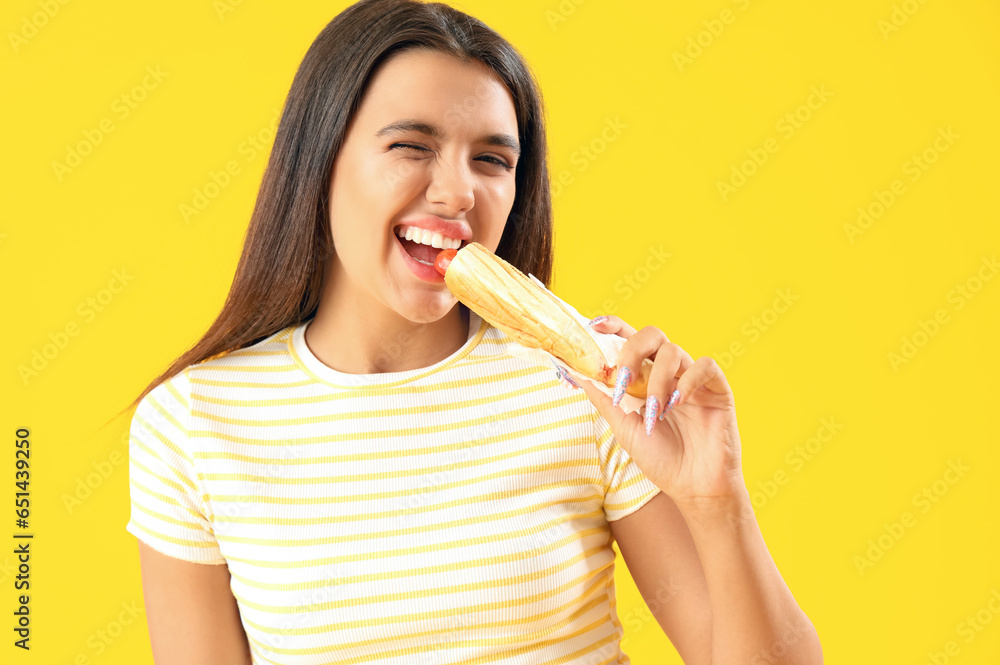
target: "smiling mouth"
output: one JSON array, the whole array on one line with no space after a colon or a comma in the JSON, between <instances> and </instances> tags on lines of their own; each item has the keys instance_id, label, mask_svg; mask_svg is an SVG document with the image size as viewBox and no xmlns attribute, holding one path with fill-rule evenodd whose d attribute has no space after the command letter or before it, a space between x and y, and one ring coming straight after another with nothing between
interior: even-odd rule
<instances>
[{"instance_id":1,"label":"smiling mouth","mask_svg":"<svg viewBox=\"0 0 1000 665\"><path fill-rule=\"evenodd\" d=\"M398 238L404 249L409 255L417 261L425 265L433 265L436 258L441 249L421 244L402 238Z\"/></svg>"},{"instance_id":2,"label":"smiling mouth","mask_svg":"<svg viewBox=\"0 0 1000 665\"><path fill-rule=\"evenodd\" d=\"M398 227L394 230L394 234L407 253L415 260L425 265L433 266L438 253L444 248L435 247L412 240L408 240L399 233L401 229L406 227ZM461 241L461 246L467 245L466 241Z\"/></svg>"}]
</instances>

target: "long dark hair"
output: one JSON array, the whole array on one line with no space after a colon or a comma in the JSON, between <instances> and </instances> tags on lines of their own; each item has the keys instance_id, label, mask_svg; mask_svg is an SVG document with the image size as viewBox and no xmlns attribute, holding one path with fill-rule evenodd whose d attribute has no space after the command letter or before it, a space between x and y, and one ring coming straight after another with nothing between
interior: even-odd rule
<instances>
[{"instance_id":1,"label":"long dark hair","mask_svg":"<svg viewBox=\"0 0 1000 665\"><path fill-rule=\"evenodd\" d=\"M204 336L144 389L125 410L135 407L150 390L191 365L254 344L292 324L297 324L314 317L320 300L324 267L334 250L328 219L328 188L334 162L375 69L391 55L410 48L431 48L468 62L473 58L487 65L507 87L515 103L521 151L515 174L515 200L495 254L548 285L552 268L552 220L542 96L527 64L511 44L482 22L443 3L424 3L412 0L361 0L336 16L314 40L297 71L288 94L249 225L231 289L221 311Z\"/></svg>"}]
</instances>

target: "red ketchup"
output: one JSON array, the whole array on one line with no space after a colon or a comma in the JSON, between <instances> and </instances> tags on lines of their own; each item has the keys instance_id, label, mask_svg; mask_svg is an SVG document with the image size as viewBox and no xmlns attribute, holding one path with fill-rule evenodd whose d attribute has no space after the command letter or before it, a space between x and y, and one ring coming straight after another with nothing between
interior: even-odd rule
<instances>
[{"instance_id":1,"label":"red ketchup","mask_svg":"<svg viewBox=\"0 0 1000 665\"><path fill-rule=\"evenodd\" d=\"M445 275L448 267L458 250L452 249L444 249L439 252L435 260L434 265L438 272L443 276Z\"/></svg>"}]
</instances>

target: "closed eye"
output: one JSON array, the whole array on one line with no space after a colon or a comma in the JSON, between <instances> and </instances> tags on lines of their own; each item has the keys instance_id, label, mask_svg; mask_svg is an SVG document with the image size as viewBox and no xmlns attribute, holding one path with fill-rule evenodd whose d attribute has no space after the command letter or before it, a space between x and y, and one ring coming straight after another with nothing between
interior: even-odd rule
<instances>
[{"instance_id":1,"label":"closed eye","mask_svg":"<svg viewBox=\"0 0 1000 665\"><path fill-rule=\"evenodd\" d=\"M423 151L427 151L429 150L420 146L408 144L400 143L396 143L392 145L391 144L390 149L399 147L406 148Z\"/></svg>"},{"instance_id":2,"label":"closed eye","mask_svg":"<svg viewBox=\"0 0 1000 665\"><path fill-rule=\"evenodd\" d=\"M490 163L495 164L504 168L509 171L515 167L509 165L505 162L494 157L490 156L485 156L481 158L481 159Z\"/></svg>"},{"instance_id":3,"label":"closed eye","mask_svg":"<svg viewBox=\"0 0 1000 665\"><path fill-rule=\"evenodd\" d=\"M478 159L503 168L509 171L514 169L514 167L495 157L491 156L484 156ZM411 144L399 143L390 144L390 149L399 148L405 148L425 152L430 152L430 150L421 146Z\"/></svg>"}]
</instances>

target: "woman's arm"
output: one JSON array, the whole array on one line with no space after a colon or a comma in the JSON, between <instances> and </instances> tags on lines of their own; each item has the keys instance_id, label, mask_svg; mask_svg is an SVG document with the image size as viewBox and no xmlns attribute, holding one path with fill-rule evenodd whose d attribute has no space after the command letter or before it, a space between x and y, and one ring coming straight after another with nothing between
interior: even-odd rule
<instances>
[{"instance_id":1,"label":"woman's arm","mask_svg":"<svg viewBox=\"0 0 1000 665\"><path fill-rule=\"evenodd\" d=\"M766 662L772 665L821 665L823 657L817 631L796 602L768 552L754 514L742 472L742 455L732 390L720 366L708 355L695 360L654 325L638 331L616 316L594 318L593 327L626 338L618 354L617 376L613 399L587 380L580 385L614 434L615 441L660 493L633 513L612 522L611 529L632 574L648 603L660 580L679 580L677 607L658 607L657 618L686 661L707 665ZM649 376L644 414L619 408L631 376L639 376L640 363L652 356L654 364ZM622 498L611 487L613 504Z\"/></svg>"},{"instance_id":2,"label":"woman's arm","mask_svg":"<svg viewBox=\"0 0 1000 665\"><path fill-rule=\"evenodd\" d=\"M192 563L160 553L139 541L140 558L146 613L155 665L247 665L251 663L248 641L241 623L236 601L230 589L230 574L227 566Z\"/></svg>"},{"instance_id":3,"label":"woman's arm","mask_svg":"<svg viewBox=\"0 0 1000 665\"><path fill-rule=\"evenodd\" d=\"M637 511L609 524L629 571L655 618L687 665L714 665L726 663L765 663L787 665L822 665L823 657L817 631L793 598L767 549L753 512L748 493L743 493L725 506L680 507L662 491Z\"/></svg>"}]
</instances>

